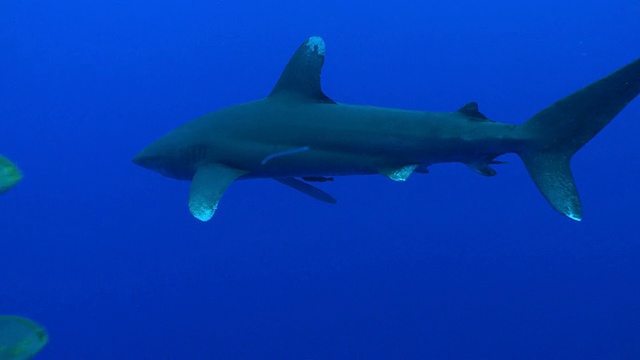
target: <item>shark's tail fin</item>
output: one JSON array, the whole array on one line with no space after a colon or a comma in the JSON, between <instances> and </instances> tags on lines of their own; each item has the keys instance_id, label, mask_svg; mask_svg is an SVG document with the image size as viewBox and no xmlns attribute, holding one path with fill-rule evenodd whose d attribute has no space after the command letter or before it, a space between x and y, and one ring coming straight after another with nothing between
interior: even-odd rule
<instances>
[{"instance_id":1,"label":"shark's tail fin","mask_svg":"<svg viewBox=\"0 0 640 360\"><path fill-rule=\"evenodd\" d=\"M632 100L640 93L640 58L628 65L560 100L538 113L522 125L523 136L529 140L526 147L518 153L535 184L553 208L571 219L580 221L582 217L581 205L570 168L571 157L603 128Z\"/></svg>"}]
</instances>

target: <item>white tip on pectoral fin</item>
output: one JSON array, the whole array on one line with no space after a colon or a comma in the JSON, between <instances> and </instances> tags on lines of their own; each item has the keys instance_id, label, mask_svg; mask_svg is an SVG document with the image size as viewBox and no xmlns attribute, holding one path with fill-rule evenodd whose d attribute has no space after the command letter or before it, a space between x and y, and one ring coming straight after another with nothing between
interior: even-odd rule
<instances>
[{"instance_id":1,"label":"white tip on pectoral fin","mask_svg":"<svg viewBox=\"0 0 640 360\"><path fill-rule=\"evenodd\" d=\"M192 180L189 201L189 209L193 216L199 220L204 221L210 220L216 211L220 199L229 185L236 179L247 172L232 168L219 164L214 163L210 164L201 165L196 172Z\"/></svg>"}]
</instances>

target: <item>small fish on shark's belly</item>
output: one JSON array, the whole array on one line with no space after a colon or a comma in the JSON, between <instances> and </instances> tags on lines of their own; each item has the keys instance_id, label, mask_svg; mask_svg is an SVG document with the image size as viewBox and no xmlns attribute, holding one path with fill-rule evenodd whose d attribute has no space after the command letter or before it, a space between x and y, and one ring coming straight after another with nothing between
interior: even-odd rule
<instances>
[{"instance_id":1,"label":"small fish on shark's belly","mask_svg":"<svg viewBox=\"0 0 640 360\"><path fill-rule=\"evenodd\" d=\"M15 164L14 164L8 159L0 155L0 194L4 193L19 183L22 178L22 174Z\"/></svg>"},{"instance_id":2,"label":"small fish on shark's belly","mask_svg":"<svg viewBox=\"0 0 640 360\"><path fill-rule=\"evenodd\" d=\"M366 158L361 156L353 156L349 153L345 153L317 150L307 147L293 149L286 151L279 151L264 157L258 166L249 166L245 167L252 170L243 177L244 178L307 177L326 177L346 175L355 175L374 174L378 173L378 169L385 166L389 162L385 158L377 157Z\"/></svg>"},{"instance_id":3,"label":"small fish on shark's belly","mask_svg":"<svg viewBox=\"0 0 640 360\"><path fill-rule=\"evenodd\" d=\"M555 210L569 218L578 221L582 219L581 204L570 167L571 157L588 142L640 93L640 58L547 107L521 125L496 122L480 112L477 102L470 102L453 112L429 112L337 103L322 92L320 77L325 55L325 43L320 37L311 37L300 46L290 59L272 91L266 98L222 109L202 116L175 129L148 146L133 158L134 163L172 178L190 180L189 209L196 219L207 221L214 215L221 197L232 182L239 179L270 178L321 201L334 204L336 199L310 183L345 175L380 174L394 181L405 181L414 173L428 173L431 164L454 162L463 163L480 175L487 176L497 175L493 165L505 164L495 158L507 153L514 153L520 157L534 183L547 201Z\"/></svg>"}]
</instances>

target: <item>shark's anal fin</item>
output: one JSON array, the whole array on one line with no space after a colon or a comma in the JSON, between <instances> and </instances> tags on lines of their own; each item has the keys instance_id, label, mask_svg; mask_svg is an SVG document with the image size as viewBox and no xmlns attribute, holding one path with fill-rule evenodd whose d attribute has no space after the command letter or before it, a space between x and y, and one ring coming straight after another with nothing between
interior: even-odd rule
<instances>
[{"instance_id":1,"label":"shark's anal fin","mask_svg":"<svg viewBox=\"0 0 640 360\"><path fill-rule=\"evenodd\" d=\"M220 199L229 185L239 177L246 173L246 171L236 169L215 163L208 163L200 166L193 177L191 185L189 201L189 209L193 216L199 220L204 221L210 220L217 208Z\"/></svg>"},{"instance_id":2,"label":"shark's anal fin","mask_svg":"<svg viewBox=\"0 0 640 360\"><path fill-rule=\"evenodd\" d=\"M406 181L409 177L418 167L418 165L408 165L398 168L384 168L379 170L379 173L387 177L392 180L397 181L402 181L400 182Z\"/></svg>"},{"instance_id":3,"label":"shark's anal fin","mask_svg":"<svg viewBox=\"0 0 640 360\"><path fill-rule=\"evenodd\" d=\"M337 201L330 195L324 191L314 186L302 181L295 178L289 177L283 178L273 178L277 181L294 189L304 193L318 200L328 203L335 204Z\"/></svg>"}]
</instances>

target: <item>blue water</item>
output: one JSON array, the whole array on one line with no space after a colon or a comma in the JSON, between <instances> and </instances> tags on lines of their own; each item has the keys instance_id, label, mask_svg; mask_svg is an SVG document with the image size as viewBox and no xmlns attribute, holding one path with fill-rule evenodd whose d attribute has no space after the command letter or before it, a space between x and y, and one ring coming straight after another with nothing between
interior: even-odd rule
<instances>
[{"instance_id":1,"label":"blue water","mask_svg":"<svg viewBox=\"0 0 640 360\"><path fill-rule=\"evenodd\" d=\"M321 186L339 200L337 205L323 204L267 179L232 183L211 223L195 221L187 210L188 183L165 178L131 164L131 156L164 133L206 112L267 95L290 56L309 35L322 35L328 46L322 86L335 101L448 112L474 100L491 119L518 124L546 106L640 56L640 4L637 0L508 2L504 1L417 2L325 1L3 1L0 8L0 153L16 161L26 178L0 200L0 313L26 315L47 326L51 341L37 359L605 359L640 359L640 191L640 98L636 100L574 158L573 167L584 205L584 221L576 224L553 211L538 192L517 157L505 155L497 177L485 178L459 164L434 166L430 175L414 175L407 183L395 183L381 176L339 178Z\"/></svg>"}]
</instances>

